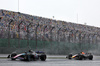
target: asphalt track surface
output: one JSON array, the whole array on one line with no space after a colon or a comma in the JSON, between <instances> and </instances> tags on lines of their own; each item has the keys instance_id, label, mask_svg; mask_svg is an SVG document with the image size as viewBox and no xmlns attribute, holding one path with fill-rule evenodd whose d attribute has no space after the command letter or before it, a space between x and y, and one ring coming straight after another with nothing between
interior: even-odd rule
<instances>
[{"instance_id":1,"label":"asphalt track surface","mask_svg":"<svg viewBox=\"0 0 100 66\"><path fill-rule=\"evenodd\" d=\"M12 61L9 59L4 58L6 59L3 59L1 57L0 62L0 66L100 66L100 56L94 56L94 59L92 60L70 60L65 58L65 56L49 56L46 61L40 61L42 60L34 61L19 61L21 60Z\"/></svg>"}]
</instances>

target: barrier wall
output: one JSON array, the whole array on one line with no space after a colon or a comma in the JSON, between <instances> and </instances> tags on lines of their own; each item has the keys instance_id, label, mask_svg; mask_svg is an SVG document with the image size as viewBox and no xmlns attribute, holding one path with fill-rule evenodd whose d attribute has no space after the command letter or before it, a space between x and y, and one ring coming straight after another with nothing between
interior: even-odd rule
<instances>
[{"instance_id":1,"label":"barrier wall","mask_svg":"<svg viewBox=\"0 0 100 66\"><path fill-rule=\"evenodd\" d=\"M61 42L51 41L53 42L45 41L37 41L37 46L36 43L34 40L29 40L29 47L27 44L27 40L20 40L20 48L18 45L18 39L10 39L10 44L11 42L10 47L7 46L8 42L7 44L7 39L0 39L0 53L10 53L15 51L19 53L22 52L29 51L27 50L31 49L35 51L44 51L48 54L63 54L61 55L66 54L68 54L72 52L73 53L75 53L83 51L87 52L91 52L95 54L100 54L100 52L96 52L100 50L99 45L100 44L89 44L79 43L75 43Z\"/></svg>"}]
</instances>

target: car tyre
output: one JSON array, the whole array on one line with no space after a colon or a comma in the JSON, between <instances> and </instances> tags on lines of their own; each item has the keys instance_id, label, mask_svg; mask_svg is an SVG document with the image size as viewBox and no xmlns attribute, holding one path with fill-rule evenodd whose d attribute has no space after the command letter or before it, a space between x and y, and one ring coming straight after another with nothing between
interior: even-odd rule
<instances>
[{"instance_id":1,"label":"car tyre","mask_svg":"<svg viewBox=\"0 0 100 66\"><path fill-rule=\"evenodd\" d=\"M41 61L45 61L46 59L46 55L41 55L40 57Z\"/></svg>"},{"instance_id":2,"label":"car tyre","mask_svg":"<svg viewBox=\"0 0 100 66\"><path fill-rule=\"evenodd\" d=\"M16 53L12 53L11 56L11 60L17 60L14 58L13 57L17 55Z\"/></svg>"},{"instance_id":3,"label":"car tyre","mask_svg":"<svg viewBox=\"0 0 100 66\"><path fill-rule=\"evenodd\" d=\"M72 59L72 54L69 54L68 57L68 59ZM67 57L66 56L66 58L67 58Z\"/></svg>"},{"instance_id":4,"label":"car tyre","mask_svg":"<svg viewBox=\"0 0 100 66\"><path fill-rule=\"evenodd\" d=\"M93 60L93 55L89 55L88 59L89 57L89 60Z\"/></svg>"}]
</instances>

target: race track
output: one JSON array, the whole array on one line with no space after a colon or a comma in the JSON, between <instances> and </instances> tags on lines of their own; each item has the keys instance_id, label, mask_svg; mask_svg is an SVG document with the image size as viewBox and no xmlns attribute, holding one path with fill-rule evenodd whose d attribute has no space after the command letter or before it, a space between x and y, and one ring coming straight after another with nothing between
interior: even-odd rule
<instances>
[{"instance_id":1,"label":"race track","mask_svg":"<svg viewBox=\"0 0 100 66\"><path fill-rule=\"evenodd\" d=\"M9 59L0 59L0 66L100 66L100 56L94 56L94 59L92 60L73 60L65 59L63 55L63 58L61 55L60 60L56 55L55 58L53 55L50 59L50 55L49 58L48 57L46 61L39 61L41 60L37 61L26 61L28 62L24 61L16 60L17 61L12 61ZM54 57L54 59L52 58ZM56 59L56 57L57 57L57 58ZM61 59L61 57L62 57L62 58Z\"/></svg>"}]
</instances>

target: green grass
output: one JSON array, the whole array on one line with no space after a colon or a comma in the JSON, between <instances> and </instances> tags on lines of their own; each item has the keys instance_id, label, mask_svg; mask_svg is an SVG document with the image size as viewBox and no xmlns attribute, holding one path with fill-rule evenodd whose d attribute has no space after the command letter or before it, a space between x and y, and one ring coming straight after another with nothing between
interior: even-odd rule
<instances>
[{"instance_id":1,"label":"green grass","mask_svg":"<svg viewBox=\"0 0 100 66\"><path fill-rule=\"evenodd\" d=\"M7 59L7 57L0 57L0 59Z\"/></svg>"}]
</instances>

